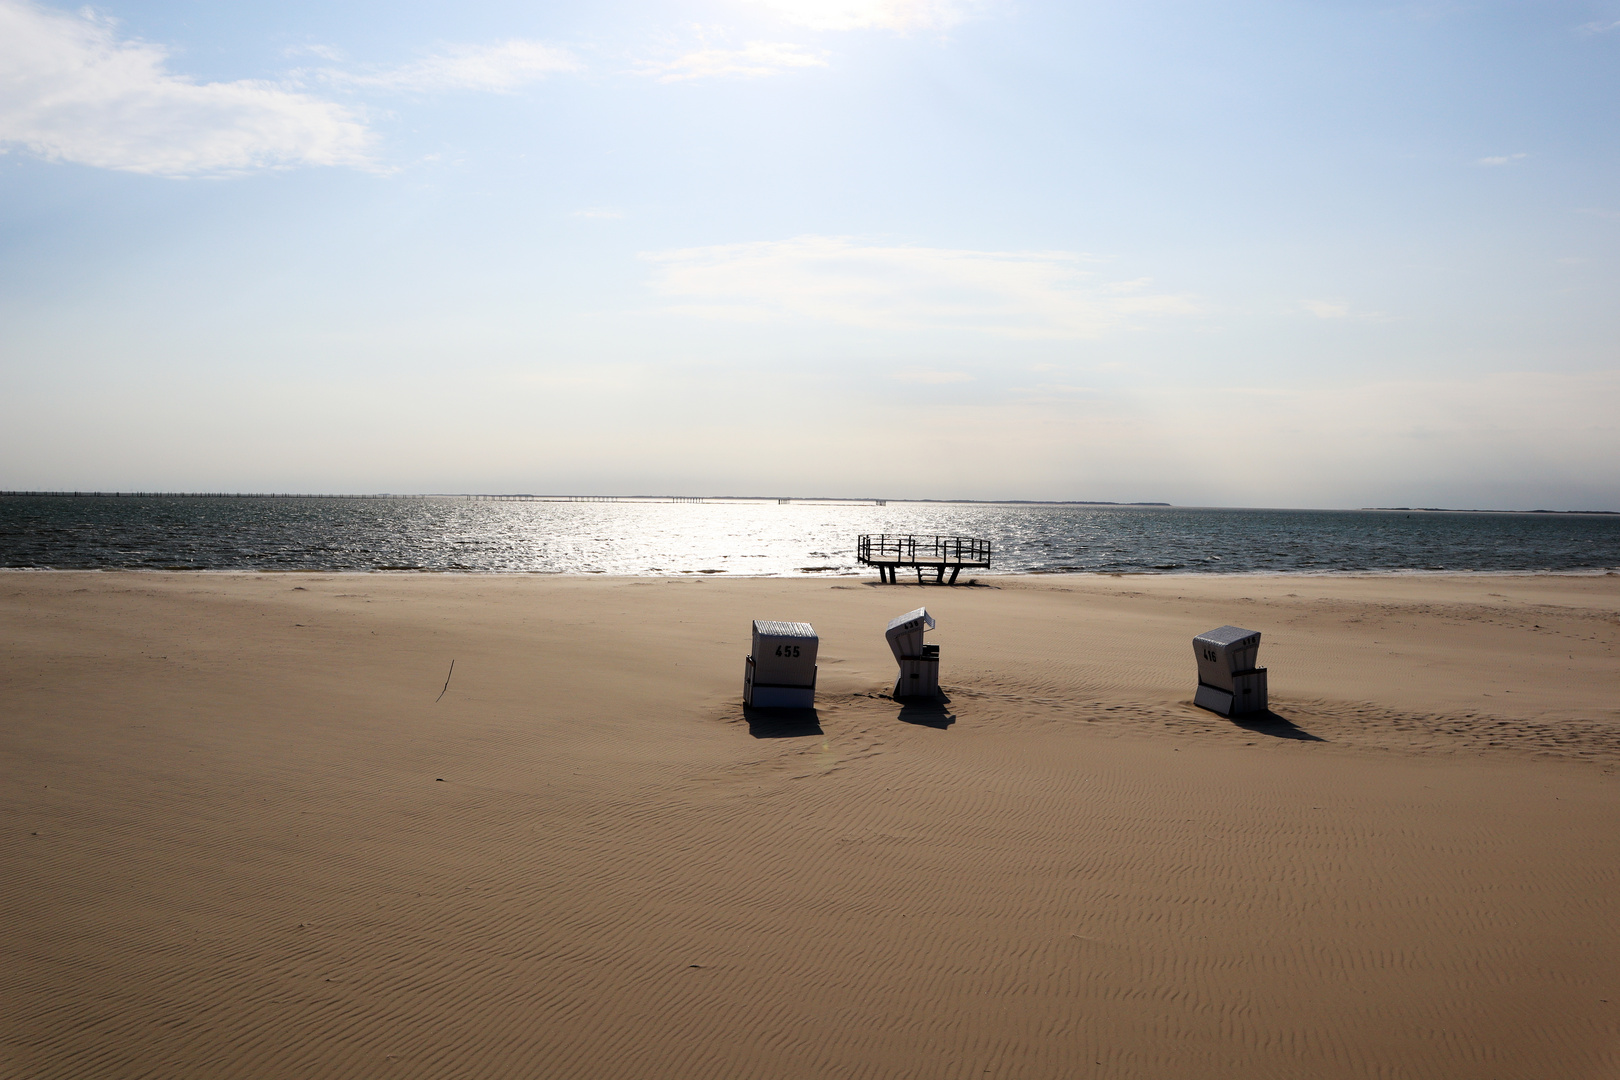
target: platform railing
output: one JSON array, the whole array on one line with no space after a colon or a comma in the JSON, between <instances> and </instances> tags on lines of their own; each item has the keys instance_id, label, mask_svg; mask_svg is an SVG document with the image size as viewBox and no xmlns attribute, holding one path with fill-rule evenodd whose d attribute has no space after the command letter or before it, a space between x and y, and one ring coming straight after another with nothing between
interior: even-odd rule
<instances>
[{"instance_id":1,"label":"platform railing","mask_svg":"<svg viewBox=\"0 0 1620 1080\"><path fill-rule=\"evenodd\" d=\"M857 543L857 560L864 564L877 566L884 580L892 582L895 568L902 566L918 568L920 581L922 567L937 569L937 578L943 580L945 569L950 569L953 584L961 568L989 567L992 553L990 541L982 538L955 536L933 536L910 534L861 534Z\"/></svg>"}]
</instances>

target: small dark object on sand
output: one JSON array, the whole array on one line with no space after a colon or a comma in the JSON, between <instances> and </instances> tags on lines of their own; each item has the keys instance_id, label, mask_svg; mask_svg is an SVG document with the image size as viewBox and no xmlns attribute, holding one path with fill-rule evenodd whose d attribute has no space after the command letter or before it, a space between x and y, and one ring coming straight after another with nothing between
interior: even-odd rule
<instances>
[{"instance_id":1,"label":"small dark object on sand","mask_svg":"<svg viewBox=\"0 0 1620 1080\"><path fill-rule=\"evenodd\" d=\"M454 659L453 659L450 666L444 686L441 690L441 694L435 699L435 705L441 700L448 688L451 676L453 675Z\"/></svg>"}]
</instances>

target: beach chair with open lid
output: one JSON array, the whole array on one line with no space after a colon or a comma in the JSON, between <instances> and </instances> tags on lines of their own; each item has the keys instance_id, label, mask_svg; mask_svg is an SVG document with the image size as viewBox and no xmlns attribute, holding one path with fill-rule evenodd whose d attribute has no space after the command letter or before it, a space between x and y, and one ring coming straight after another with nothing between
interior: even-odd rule
<instances>
[{"instance_id":1,"label":"beach chair with open lid","mask_svg":"<svg viewBox=\"0 0 1620 1080\"><path fill-rule=\"evenodd\" d=\"M932 698L938 695L939 646L924 643L924 633L936 627L936 621L923 607L892 619L884 633L900 670L893 693L894 698L921 697Z\"/></svg>"}]
</instances>

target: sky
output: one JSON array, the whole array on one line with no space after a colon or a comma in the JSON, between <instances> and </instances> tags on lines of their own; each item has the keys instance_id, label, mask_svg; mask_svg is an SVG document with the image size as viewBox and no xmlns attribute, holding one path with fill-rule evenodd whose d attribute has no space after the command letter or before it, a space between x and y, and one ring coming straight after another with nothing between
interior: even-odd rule
<instances>
[{"instance_id":1,"label":"sky","mask_svg":"<svg viewBox=\"0 0 1620 1080\"><path fill-rule=\"evenodd\" d=\"M1428 506L1620 510L1620 2L1419 3L964 0L598 0L592 3L122 0L80 8L0 1L0 489L756 495L1149 501L1228 506Z\"/></svg>"}]
</instances>

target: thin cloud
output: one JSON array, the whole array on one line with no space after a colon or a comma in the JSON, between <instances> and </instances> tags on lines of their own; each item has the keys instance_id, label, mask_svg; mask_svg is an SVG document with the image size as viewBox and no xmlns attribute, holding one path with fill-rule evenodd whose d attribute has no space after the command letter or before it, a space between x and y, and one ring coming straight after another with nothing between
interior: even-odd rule
<instances>
[{"instance_id":1,"label":"thin cloud","mask_svg":"<svg viewBox=\"0 0 1620 1080\"><path fill-rule=\"evenodd\" d=\"M841 31L864 29L883 29L898 31L944 29L964 21L980 5L970 0L749 0L758 6L768 8L787 21L810 29Z\"/></svg>"},{"instance_id":2,"label":"thin cloud","mask_svg":"<svg viewBox=\"0 0 1620 1080\"><path fill-rule=\"evenodd\" d=\"M1340 300L1304 300L1299 302L1306 312L1319 319L1331 321L1348 320L1377 323L1388 322L1390 318L1386 312L1374 310L1356 309L1347 302Z\"/></svg>"},{"instance_id":3,"label":"thin cloud","mask_svg":"<svg viewBox=\"0 0 1620 1080\"><path fill-rule=\"evenodd\" d=\"M1205 309L1194 297L1149 292L1146 282L1109 283L1087 269L1088 257L1072 252L1002 252L863 244L846 237L805 236L786 241L714 246L643 254L656 268L653 289L675 302L671 311L712 319L754 321L800 318L878 329L968 331L1015 338L1094 338L1144 318L1185 316Z\"/></svg>"},{"instance_id":4,"label":"thin cloud","mask_svg":"<svg viewBox=\"0 0 1620 1080\"><path fill-rule=\"evenodd\" d=\"M615 220L624 218L625 214L620 210L604 207L587 208L574 211L571 216L575 218L586 219Z\"/></svg>"},{"instance_id":5,"label":"thin cloud","mask_svg":"<svg viewBox=\"0 0 1620 1080\"><path fill-rule=\"evenodd\" d=\"M1595 21L1584 24L1579 28L1583 32L1589 34L1600 34L1610 32L1620 28L1620 20L1608 22Z\"/></svg>"},{"instance_id":6,"label":"thin cloud","mask_svg":"<svg viewBox=\"0 0 1620 1080\"><path fill-rule=\"evenodd\" d=\"M1600 208L1580 208L1577 212L1598 217L1605 220L1614 221L1620 221L1620 210L1616 210Z\"/></svg>"},{"instance_id":7,"label":"thin cloud","mask_svg":"<svg viewBox=\"0 0 1620 1080\"><path fill-rule=\"evenodd\" d=\"M1475 162L1476 165L1488 167L1498 167L1517 163L1525 159L1530 155L1521 152L1507 155L1482 157Z\"/></svg>"},{"instance_id":8,"label":"thin cloud","mask_svg":"<svg viewBox=\"0 0 1620 1080\"><path fill-rule=\"evenodd\" d=\"M1311 314L1320 319L1342 319L1348 317L1350 313L1349 305L1343 302L1337 302L1314 300L1305 300L1303 305Z\"/></svg>"},{"instance_id":9,"label":"thin cloud","mask_svg":"<svg viewBox=\"0 0 1620 1080\"><path fill-rule=\"evenodd\" d=\"M22 0L0 0L0 148L21 147L47 160L170 177L232 174L257 169L315 165L368 167L373 136L356 116L337 104L266 81L198 83L168 70L169 52L161 45L119 38L112 21L66 14Z\"/></svg>"},{"instance_id":10,"label":"thin cloud","mask_svg":"<svg viewBox=\"0 0 1620 1080\"><path fill-rule=\"evenodd\" d=\"M894 373L889 377L895 380L924 385L940 385L973 381L973 376L965 372L957 371L943 371L913 369Z\"/></svg>"},{"instance_id":11,"label":"thin cloud","mask_svg":"<svg viewBox=\"0 0 1620 1080\"><path fill-rule=\"evenodd\" d=\"M334 47L317 43L308 43L288 47L282 50L282 54L287 57L308 56L314 56L334 63L343 62L346 58L342 51Z\"/></svg>"},{"instance_id":12,"label":"thin cloud","mask_svg":"<svg viewBox=\"0 0 1620 1080\"><path fill-rule=\"evenodd\" d=\"M1091 386L1057 383L1044 383L1033 386L1021 386L1009 387L1007 400L1030 405L1072 403L1078 399L1091 398L1101 393L1099 389Z\"/></svg>"},{"instance_id":13,"label":"thin cloud","mask_svg":"<svg viewBox=\"0 0 1620 1080\"><path fill-rule=\"evenodd\" d=\"M692 51L672 61L662 63L644 62L638 66L641 72L667 82L710 77L760 77L795 69L828 66L823 56L789 43L751 42L739 49L708 48Z\"/></svg>"},{"instance_id":14,"label":"thin cloud","mask_svg":"<svg viewBox=\"0 0 1620 1080\"><path fill-rule=\"evenodd\" d=\"M441 52L402 66L360 72L328 69L315 73L328 82L350 87L410 92L461 90L507 93L554 74L580 70L584 65L566 49L536 41L514 39L490 45L451 45Z\"/></svg>"}]
</instances>

